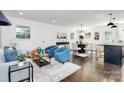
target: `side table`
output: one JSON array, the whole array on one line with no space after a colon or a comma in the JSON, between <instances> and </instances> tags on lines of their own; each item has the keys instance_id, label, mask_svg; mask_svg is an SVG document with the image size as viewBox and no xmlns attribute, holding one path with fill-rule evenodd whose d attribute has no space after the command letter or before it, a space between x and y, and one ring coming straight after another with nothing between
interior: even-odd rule
<instances>
[{"instance_id":1,"label":"side table","mask_svg":"<svg viewBox=\"0 0 124 93\"><path fill-rule=\"evenodd\" d=\"M23 78L22 76L21 78L23 79L21 79L17 81L14 82L23 82L28 80L30 83L32 81L33 83L33 67L31 63L29 62L25 62L23 66L18 66L18 64L14 65L10 65L9 68L8 74L9 78L9 82L12 82L12 77L11 79L12 74L16 72L19 76L19 71L23 71L27 69L28 70L28 74L27 77Z\"/></svg>"}]
</instances>

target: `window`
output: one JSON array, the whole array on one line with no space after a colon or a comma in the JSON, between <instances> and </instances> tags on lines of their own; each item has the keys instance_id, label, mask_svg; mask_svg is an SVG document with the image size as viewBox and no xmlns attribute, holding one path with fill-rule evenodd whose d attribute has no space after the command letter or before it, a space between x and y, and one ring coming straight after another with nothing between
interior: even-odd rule
<instances>
[{"instance_id":1,"label":"window","mask_svg":"<svg viewBox=\"0 0 124 93\"><path fill-rule=\"evenodd\" d=\"M112 32L110 31L106 31L105 34L105 39L108 40L112 40Z\"/></svg>"}]
</instances>

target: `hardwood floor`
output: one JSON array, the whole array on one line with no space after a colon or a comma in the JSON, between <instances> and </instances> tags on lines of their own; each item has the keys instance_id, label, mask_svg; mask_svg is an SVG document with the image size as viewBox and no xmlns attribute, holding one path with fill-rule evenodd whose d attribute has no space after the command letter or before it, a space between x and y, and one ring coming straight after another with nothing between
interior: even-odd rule
<instances>
[{"instance_id":1,"label":"hardwood floor","mask_svg":"<svg viewBox=\"0 0 124 93\"><path fill-rule=\"evenodd\" d=\"M75 63L76 64L81 66L82 68L77 71L60 82L118 82L123 81L123 71L124 67L123 66L121 67L117 65L105 64L104 65L101 59L97 60L96 61L95 54L91 55L93 56L89 56L85 58L83 58L76 56L71 56L71 62Z\"/></svg>"}]
</instances>

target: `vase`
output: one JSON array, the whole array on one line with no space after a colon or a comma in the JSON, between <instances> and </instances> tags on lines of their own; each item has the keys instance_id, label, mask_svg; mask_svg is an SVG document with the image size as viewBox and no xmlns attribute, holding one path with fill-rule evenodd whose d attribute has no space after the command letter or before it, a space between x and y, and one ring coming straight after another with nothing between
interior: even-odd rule
<instances>
[{"instance_id":1,"label":"vase","mask_svg":"<svg viewBox=\"0 0 124 93\"><path fill-rule=\"evenodd\" d=\"M24 62L18 62L18 66L23 66L24 64Z\"/></svg>"}]
</instances>

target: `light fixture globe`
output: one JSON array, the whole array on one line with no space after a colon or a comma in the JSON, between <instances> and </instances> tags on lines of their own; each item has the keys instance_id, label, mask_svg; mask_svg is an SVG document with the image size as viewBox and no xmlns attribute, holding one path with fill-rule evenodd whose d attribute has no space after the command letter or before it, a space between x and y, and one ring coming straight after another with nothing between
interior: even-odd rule
<instances>
[{"instance_id":1,"label":"light fixture globe","mask_svg":"<svg viewBox=\"0 0 124 93\"><path fill-rule=\"evenodd\" d=\"M0 12L0 26L10 26L11 24L9 21L1 11Z\"/></svg>"}]
</instances>

